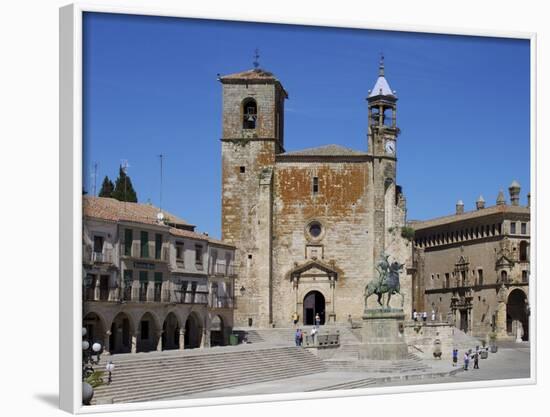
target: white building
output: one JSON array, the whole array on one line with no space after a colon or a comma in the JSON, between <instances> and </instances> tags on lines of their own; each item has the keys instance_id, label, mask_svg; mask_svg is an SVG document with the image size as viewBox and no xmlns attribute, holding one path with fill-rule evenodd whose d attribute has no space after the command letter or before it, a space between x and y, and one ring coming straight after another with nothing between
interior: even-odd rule
<instances>
[{"instance_id":1,"label":"white building","mask_svg":"<svg viewBox=\"0 0 550 417\"><path fill-rule=\"evenodd\" d=\"M233 325L235 267L234 262L235 247L196 232L194 226L175 216L150 205L122 202L114 199L84 196L83 201L83 310L84 324L92 340L100 342L104 347L104 352L121 353L202 347L226 344Z\"/></svg>"}]
</instances>

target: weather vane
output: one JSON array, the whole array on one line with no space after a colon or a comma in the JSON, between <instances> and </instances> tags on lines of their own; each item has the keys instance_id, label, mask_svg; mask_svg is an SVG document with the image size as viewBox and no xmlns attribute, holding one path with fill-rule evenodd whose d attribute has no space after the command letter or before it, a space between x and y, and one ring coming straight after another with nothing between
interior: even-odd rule
<instances>
[{"instance_id":1,"label":"weather vane","mask_svg":"<svg viewBox=\"0 0 550 417\"><path fill-rule=\"evenodd\" d=\"M254 52L254 58L253 65L255 69L258 69L260 64L259 63L259 57L260 57L259 53L259 49L257 47Z\"/></svg>"},{"instance_id":2,"label":"weather vane","mask_svg":"<svg viewBox=\"0 0 550 417\"><path fill-rule=\"evenodd\" d=\"M383 52L380 52L380 59L379 70L379 74L380 76L384 76L384 56Z\"/></svg>"}]
</instances>

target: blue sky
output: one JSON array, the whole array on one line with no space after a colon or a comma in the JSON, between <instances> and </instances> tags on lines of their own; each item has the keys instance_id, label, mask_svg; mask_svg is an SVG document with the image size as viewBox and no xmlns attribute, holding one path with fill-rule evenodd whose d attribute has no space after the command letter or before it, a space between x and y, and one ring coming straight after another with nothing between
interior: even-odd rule
<instances>
[{"instance_id":1,"label":"blue sky","mask_svg":"<svg viewBox=\"0 0 550 417\"><path fill-rule=\"evenodd\" d=\"M489 205L494 205L500 188L508 195L508 186L514 178L522 184L521 203L526 205L526 195L530 188L530 110L529 41L522 40L247 23L92 13L86 13L84 21L84 187L91 194L93 187L93 164L98 163L97 191L105 175L115 180L121 160L129 160L129 172L140 201L159 205L160 165L158 155L164 154L163 195L162 206L213 235L220 237L221 190L221 87L216 75L238 72L252 68L254 48L259 48L261 68L274 72L289 93L285 116L285 146L288 151L334 143L359 150L366 150L367 110L365 98L376 81L380 52L385 56L386 79L399 96L397 122L402 131L397 144L397 183L403 186L407 201L409 219L426 219L453 213L456 200L463 199L466 211L474 209L477 197L482 194Z\"/></svg>"}]
</instances>

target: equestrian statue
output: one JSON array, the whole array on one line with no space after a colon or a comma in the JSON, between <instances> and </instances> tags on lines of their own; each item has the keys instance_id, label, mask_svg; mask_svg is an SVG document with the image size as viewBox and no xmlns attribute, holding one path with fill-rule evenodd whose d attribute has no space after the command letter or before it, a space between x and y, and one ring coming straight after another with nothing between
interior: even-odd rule
<instances>
[{"instance_id":1,"label":"equestrian statue","mask_svg":"<svg viewBox=\"0 0 550 417\"><path fill-rule=\"evenodd\" d=\"M384 307L382 300L383 294L387 294L386 308L389 308L390 301L392 294L399 294L401 297L401 308L404 304L404 296L400 292L399 271L403 269L404 264L401 264L395 261L390 264L389 260L389 256L382 253L380 261L376 264L376 269L379 275L378 278L373 280L366 285L364 293L365 310L367 306L367 300L371 295L376 294L379 305Z\"/></svg>"}]
</instances>

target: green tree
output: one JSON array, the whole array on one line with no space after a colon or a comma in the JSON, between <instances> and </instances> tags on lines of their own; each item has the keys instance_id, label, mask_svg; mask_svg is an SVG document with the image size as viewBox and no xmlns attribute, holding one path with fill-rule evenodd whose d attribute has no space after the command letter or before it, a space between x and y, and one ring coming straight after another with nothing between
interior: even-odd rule
<instances>
[{"instance_id":1,"label":"green tree","mask_svg":"<svg viewBox=\"0 0 550 417\"><path fill-rule=\"evenodd\" d=\"M119 175L115 183L114 191L111 193L111 197L121 201L134 202L138 201L136 192L133 187L132 182L130 178L126 173L121 165L119 168Z\"/></svg>"},{"instance_id":2,"label":"green tree","mask_svg":"<svg viewBox=\"0 0 550 417\"><path fill-rule=\"evenodd\" d=\"M112 181L107 177L106 175L103 181L101 189L98 195L100 197L111 197L113 193L114 189L114 185Z\"/></svg>"}]
</instances>

